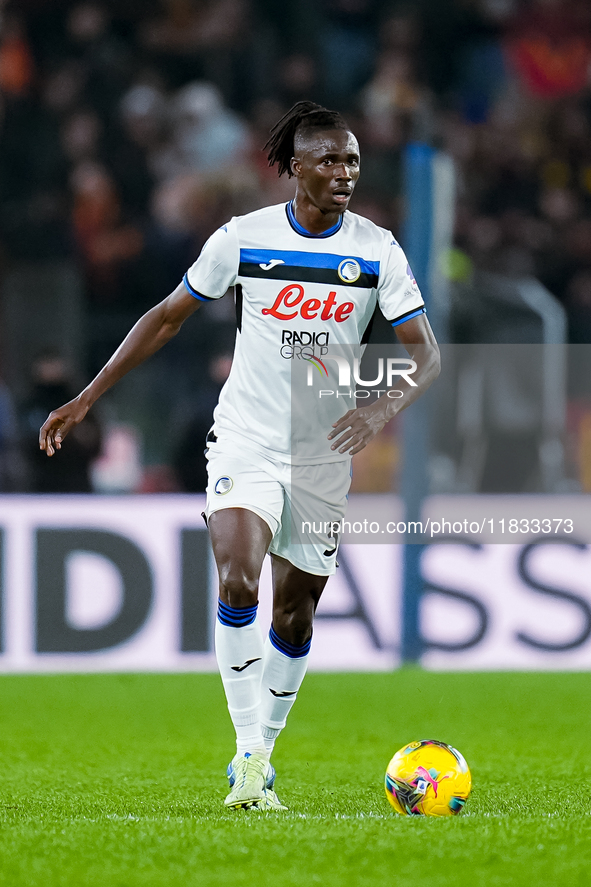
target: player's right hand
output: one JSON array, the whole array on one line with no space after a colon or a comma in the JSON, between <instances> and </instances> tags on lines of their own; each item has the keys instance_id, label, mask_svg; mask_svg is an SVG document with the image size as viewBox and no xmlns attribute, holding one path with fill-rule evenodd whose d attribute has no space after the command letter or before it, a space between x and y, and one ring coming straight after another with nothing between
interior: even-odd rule
<instances>
[{"instance_id":1,"label":"player's right hand","mask_svg":"<svg viewBox=\"0 0 591 887\"><path fill-rule=\"evenodd\" d=\"M76 397L71 401L51 412L40 430L39 439L39 448L45 451L50 458L57 450L61 449L62 442L70 431L83 420L89 408L80 402L80 397Z\"/></svg>"}]
</instances>

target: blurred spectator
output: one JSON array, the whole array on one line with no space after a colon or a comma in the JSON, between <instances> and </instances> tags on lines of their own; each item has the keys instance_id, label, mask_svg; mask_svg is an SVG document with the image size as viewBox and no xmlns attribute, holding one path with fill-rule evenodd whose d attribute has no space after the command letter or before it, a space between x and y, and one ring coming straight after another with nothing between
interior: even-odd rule
<instances>
[{"instance_id":1,"label":"blurred spectator","mask_svg":"<svg viewBox=\"0 0 591 887\"><path fill-rule=\"evenodd\" d=\"M142 41L145 46L171 53L182 54L210 47L219 50L230 46L240 37L247 20L247 3L243 0L219 0L215 2L195 4L187 0L171 0L166 5L165 15L145 23L142 30Z\"/></svg>"},{"instance_id":2,"label":"blurred spectator","mask_svg":"<svg viewBox=\"0 0 591 887\"><path fill-rule=\"evenodd\" d=\"M122 277L125 263L139 255L143 245L141 232L132 225L126 224L121 218L121 205L115 184L112 178L101 165L87 161L77 165L72 175L73 207L73 224L76 241L85 266L88 289L91 300L105 304L123 299L126 295Z\"/></svg>"},{"instance_id":3,"label":"blurred spectator","mask_svg":"<svg viewBox=\"0 0 591 887\"><path fill-rule=\"evenodd\" d=\"M73 111L79 102L84 86L86 77L83 65L77 61L69 60L62 63L47 75L41 87L42 91L41 98L43 105L51 112L57 115L61 115Z\"/></svg>"},{"instance_id":4,"label":"blurred spectator","mask_svg":"<svg viewBox=\"0 0 591 887\"><path fill-rule=\"evenodd\" d=\"M67 178L67 164L60 145L58 128L51 115L37 105L33 97L26 94L8 95L0 122L2 130L0 141L0 237L8 259L39 261L45 259L62 257L72 250L68 241L67 200L65 185Z\"/></svg>"},{"instance_id":5,"label":"blurred spectator","mask_svg":"<svg viewBox=\"0 0 591 887\"><path fill-rule=\"evenodd\" d=\"M76 109L74 113L65 121L61 133L62 149L66 158L72 163L90 159L97 159L100 153L100 138L102 134L102 123L97 113L90 109L86 110Z\"/></svg>"},{"instance_id":6,"label":"blurred spectator","mask_svg":"<svg viewBox=\"0 0 591 887\"><path fill-rule=\"evenodd\" d=\"M67 20L67 29L73 43L85 48L105 35L107 27L107 10L101 3L83 2L77 4L70 10Z\"/></svg>"},{"instance_id":7,"label":"blurred spectator","mask_svg":"<svg viewBox=\"0 0 591 887\"><path fill-rule=\"evenodd\" d=\"M520 78L521 83L533 94L547 98L555 98L576 94L586 86L591 58L591 10L586 0L529 0L510 23L506 40L508 54Z\"/></svg>"},{"instance_id":8,"label":"blurred spectator","mask_svg":"<svg viewBox=\"0 0 591 887\"><path fill-rule=\"evenodd\" d=\"M134 82L122 98L119 107L119 112L124 133L128 140L139 149L142 154L148 154L156 149L163 140L167 121L167 99L164 89L157 83L151 83L141 79Z\"/></svg>"},{"instance_id":9,"label":"blurred spectator","mask_svg":"<svg viewBox=\"0 0 591 887\"><path fill-rule=\"evenodd\" d=\"M457 100L465 118L474 123L483 122L504 78L504 68L500 41L506 21L514 12L521 0L439 0L419 4L421 22L423 67L431 87L442 101L448 104L452 98Z\"/></svg>"},{"instance_id":10,"label":"blurred spectator","mask_svg":"<svg viewBox=\"0 0 591 887\"><path fill-rule=\"evenodd\" d=\"M260 205L273 205L283 202L288 202L293 196L293 181L286 176L279 177L275 168L269 166L266 155L262 148L269 137L270 130L285 112L285 106L273 99L261 99L255 104L251 117L252 147L250 161L251 167L256 173L260 189Z\"/></svg>"},{"instance_id":11,"label":"blurred spectator","mask_svg":"<svg viewBox=\"0 0 591 887\"><path fill-rule=\"evenodd\" d=\"M359 94L359 106L362 116L360 120L351 122L354 130L359 135L362 157L363 173L356 191L354 209L383 227L397 229L400 223L400 196L402 187L401 152L408 139L429 140L432 134L432 92L418 76L420 31L416 17L410 13L397 13L386 18L380 29L381 52L376 59L373 76Z\"/></svg>"},{"instance_id":12,"label":"blurred spectator","mask_svg":"<svg viewBox=\"0 0 591 887\"><path fill-rule=\"evenodd\" d=\"M196 78L202 78L212 82L228 97L240 90L239 80L249 80L250 72L247 65L241 72L238 60L246 61L241 55L249 41L249 33L252 16L248 0L203 0L197 3L186 0L170 0L166 4L162 4L157 17L148 16L140 28L140 44L145 52L166 71L171 85L178 87Z\"/></svg>"},{"instance_id":13,"label":"blurred spectator","mask_svg":"<svg viewBox=\"0 0 591 887\"><path fill-rule=\"evenodd\" d=\"M392 16L384 22L380 31L381 52L377 58L372 79L363 91L363 109L368 122L375 127L387 127L392 125L392 118L397 115L414 115L429 102L428 91L418 75L417 69L420 59L420 29L416 18L410 14ZM429 137L431 132L419 135L416 131L414 137Z\"/></svg>"},{"instance_id":14,"label":"blurred spectator","mask_svg":"<svg viewBox=\"0 0 591 887\"><path fill-rule=\"evenodd\" d=\"M172 129L168 143L152 159L152 167L159 178L164 179L193 170L209 172L219 170L241 161L248 155L250 144L248 128L239 116L225 107L221 93L213 84L205 82L194 82L187 85L176 93L171 107Z\"/></svg>"},{"instance_id":15,"label":"blurred spectator","mask_svg":"<svg viewBox=\"0 0 591 887\"><path fill-rule=\"evenodd\" d=\"M70 6L66 19L66 38L68 42L68 51L72 58L78 59L85 74L84 91L84 100L101 114L107 116L124 91L132 69L131 52L129 44L119 38L114 32L111 25L112 15L106 3L85 0Z\"/></svg>"},{"instance_id":16,"label":"blurred spectator","mask_svg":"<svg viewBox=\"0 0 591 887\"><path fill-rule=\"evenodd\" d=\"M282 99L287 107L307 98L318 90L318 78L316 61L311 55L302 53L290 55L281 62L279 79Z\"/></svg>"},{"instance_id":17,"label":"blurred spectator","mask_svg":"<svg viewBox=\"0 0 591 887\"><path fill-rule=\"evenodd\" d=\"M140 458L141 452L141 443L137 428L125 423L117 423L112 425L108 425L103 435L102 446L100 455L93 463L91 472L93 486L96 491L105 494L116 494L136 492L141 481L142 471Z\"/></svg>"},{"instance_id":18,"label":"blurred spectator","mask_svg":"<svg viewBox=\"0 0 591 887\"><path fill-rule=\"evenodd\" d=\"M92 493L90 471L92 463L98 456L101 448L101 432L97 417L90 412L82 424L73 430L68 437L67 446L50 458L38 448L39 429L51 411L71 399L80 389L60 352L49 350L38 356L31 368L31 392L19 411L22 423L22 433L23 451L27 464L29 491L37 493Z\"/></svg>"},{"instance_id":19,"label":"blurred spectator","mask_svg":"<svg viewBox=\"0 0 591 887\"><path fill-rule=\"evenodd\" d=\"M27 39L22 20L15 15L8 15L3 19L0 43L0 90L4 95L17 98L25 96L28 92L34 76L34 62L29 43Z\"/></svg>"},{"instance_id":20,"label":"blurred spectator","mask_svg":"<svg viewBox=\"0 0 591 887\"><path fill-rule=\"evenodd\" d=\"M10 392L0 377L0 493L13 492L18 490L22 466L18 445L18 429L15 409Z\"/></svg>"},{"instance_id":21,"label":"blurred spectator","mask_svg":"<svg viewBox=\"0 0 591 887\"><path fill-rule=\"evenodd\" d=\"M355 94L367 81L372 74L376 40L378 4L375 0L326 0L324 11L325 20L320 37L321 55L324 67L324 90L327 102L346 107L351 95Z\"/></svg>"},{"instance_id":22,"label":"blurred spectator","mask_svg":"<svg viewBox=\"0 0 591 887\"><path fill-rule=\"evenodd\" d=\"M192 416L180 436L173 462L182 489L187 492L205 492L207 481L206 459L204 453L206 446L206 438L213 423L213 411L218 401L220 391L229 375L232 363L232 350L217 352L210 360L207 369L207 380L201 391Z\"/></svg>"},{"instance_id":23,"label":"blurred spectator","mask_svg":"<svg viewBox=\"0 0 591 887\"><path fill-rule=\"evenodd\" d=\"M384 144L390 143L399 146L410 137L418 140L430 138L432 128L430 124L431 112L429 92L419 83L414 60L411 53L386 51L379 57L376 72L372 80L363 92L363 110L374 139L378 138Z\"/></svg>"}]
</instances>

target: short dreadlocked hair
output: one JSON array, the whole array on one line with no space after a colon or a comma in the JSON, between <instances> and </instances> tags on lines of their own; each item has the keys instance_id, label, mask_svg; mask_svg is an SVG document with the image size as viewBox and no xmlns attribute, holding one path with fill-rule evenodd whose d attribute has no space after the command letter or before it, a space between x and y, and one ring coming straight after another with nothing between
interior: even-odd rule
<instances>
[{"instance_id":1,"label":"short dreadlocked hair","mask_svg":"<svg viewBox=\"0 0 591 887\"><path fill-rule=\"evenodd\" d=\"M291 168L291 160L294 155L294 143L296 135L306 130L317 128L349 130L345 120L338 112L329 110L313 102L307 101L300 101L293 106L275 125L271 130L271 136L263 148L269 148L268 158L269 166L278 165L278 176L287 172L289 177L293 176Z\"/></svg>"}]
</instances>

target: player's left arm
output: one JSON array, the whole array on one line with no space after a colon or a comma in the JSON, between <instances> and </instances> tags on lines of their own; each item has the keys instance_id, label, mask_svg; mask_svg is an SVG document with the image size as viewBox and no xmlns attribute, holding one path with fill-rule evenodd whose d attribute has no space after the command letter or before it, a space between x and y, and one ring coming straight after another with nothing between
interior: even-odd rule
<instances>
[{"instance_id":1,"label":"player's left arm","mask_svg":"<svg viewBox=\"0 0 591 887\"><path fill-rule=\"evenodd\" d=\"M420 314L395 328L399 340L405 347L411 359L416 365L416 370L407 372L399 377L400 381L371 404L348 411L340 420L333 425L333 430L327 438L333 442L330 448L341 453L349 451L350 455L354 455L362 450L397 413L406 408L421 396L438 376L440 371L440 353L435 337L425 314Z\"/></svg>"}]
</instances>

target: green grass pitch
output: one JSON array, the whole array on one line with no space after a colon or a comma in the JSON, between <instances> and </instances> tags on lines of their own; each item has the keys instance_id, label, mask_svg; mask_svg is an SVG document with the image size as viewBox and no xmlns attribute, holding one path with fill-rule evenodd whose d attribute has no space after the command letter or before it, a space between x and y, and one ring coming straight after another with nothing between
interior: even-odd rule
<instances>
[{"instance_id":1,"label":"green grass pitch","mask_svg":"<svg viewBox=\"0 0 591 887\"><path fill-rule=\"evenodd\" d=\"M224 810L225 767L233 752L233 735L217 675L118 675L6 676L0 678L0 885L10 887L288 887L380 887L386 885L497 887L561 885L587 887L591 882L591 680L588 674L434 674L412 669L387 674L309 675L274 755L278 793L291 809L282 814ZM432 737L457 745L471 765L474 789L464 813L456 818L434 819L395 816L384 797L383 776L389 757L407 741Z\"/></svg>"}]
</instances>

